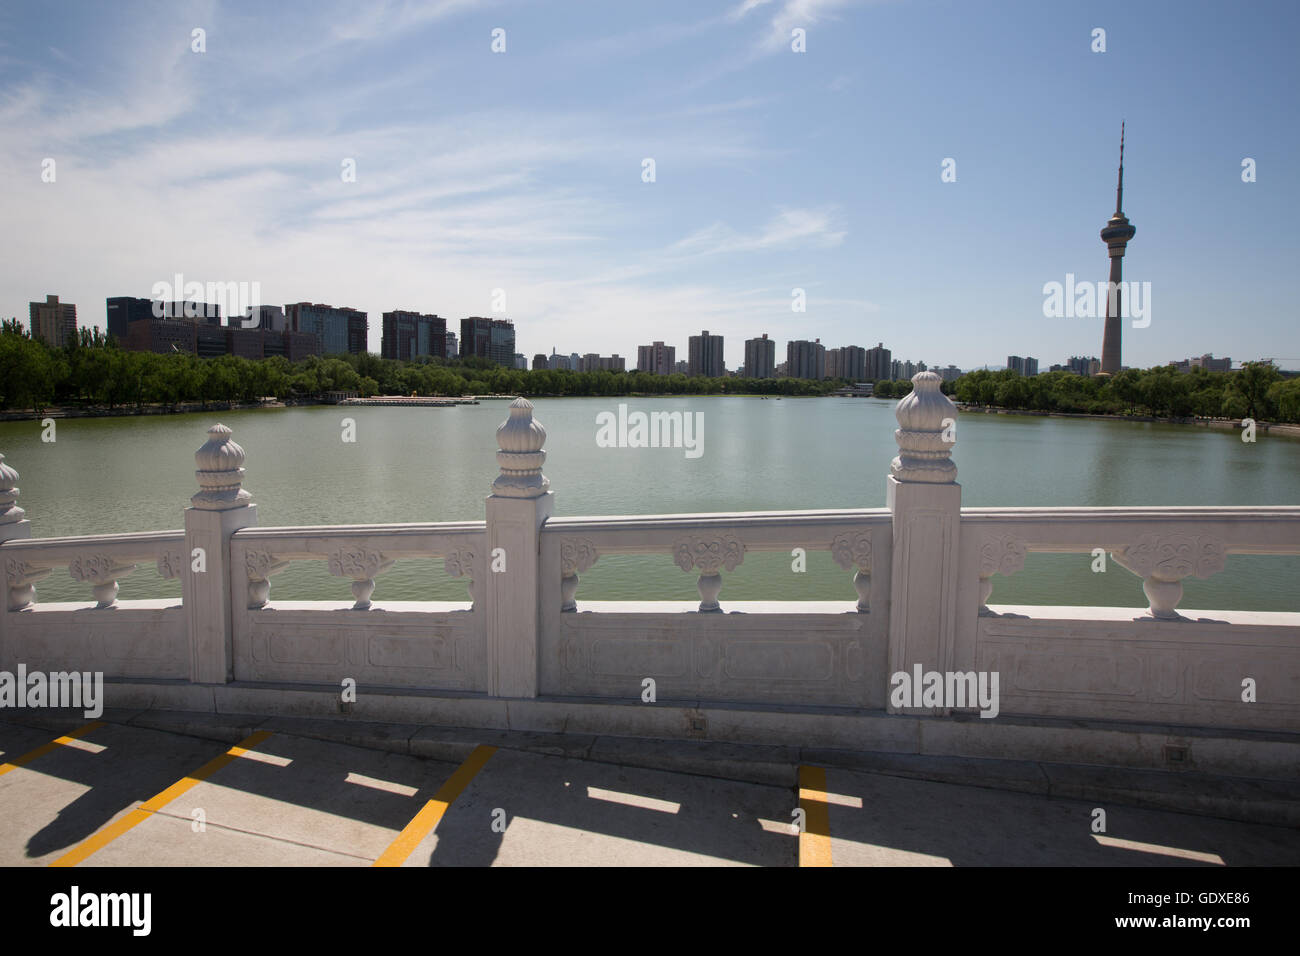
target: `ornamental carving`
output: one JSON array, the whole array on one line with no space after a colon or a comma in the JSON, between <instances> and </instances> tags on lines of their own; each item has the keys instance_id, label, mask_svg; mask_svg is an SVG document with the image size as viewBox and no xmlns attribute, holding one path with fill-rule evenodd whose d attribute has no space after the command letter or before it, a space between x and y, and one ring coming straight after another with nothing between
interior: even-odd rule
<instances>
[{"instance_id":1,"label":"ornamental carving","mask_svg":"<svg viewBox=\"0 0 1300 956\"><path fill-rule=\"evenodd\" d=\"M473 578L475 557L473 550L459 549L446 555L444 562L444 568L447 574L454 577L468 576Z\"/></svg>"},{"instance_id":2,"label":"ornamental carving","mask_svg":"<svg viewBox=\"0 0 1300 956\"><path fill-rule=\"evenodd\" d=\"M157 570L160 576L165 579L172 579L180 576L184 568L181 552L174 550L167 550L157 557Z\"/></svg>"},{"instance_id":3,"label":"ornamental carving","mask_svg":"<svg viewBox=\"0 0 1300 956\"><path fill-rule=\"evenodd\" d=\"M1027 547L1024 541L1007 535L985 539L980 552L980 578L990 578L993 574L1011 575L1023 569Z\"/></svg>"},{"instance_id":4,"label":"ornamental carving","mask_svg":"<svg viewBox=\"0 0 1300 956\"><path fill-rule=\"evenodd\" d=\"M134 569L134 564L118 565L110 555L103 553L78 555L69 563L69 573L75 581L97 585L102 585L110 582Z\"/></svg>"},{"instance_id":5,"label":"ornamental carving","mask_svg":"<svg viewBox=\"0 0 1300 956\"><path fill-rule=\"evenodd\" d=\"M831 555L842 569L847 570L855 566L864 571L870 571L872 554L871 535L869 531L860 531L842 533L836 536L831 543Z\"/></svg>"},{"instance_id":6,"label":"ornamental carving","mask_svg":"<svg viewBox=\"0 0 1300 956\"><path fill-rule=\"evenodd\" d=\"M26 561L15 558L11 558L6 561L5 567L7 583L10 587L20 587L40 579L49 574L50 569L33 565Z\"/></svg>"},{"instance_id":7,"label":"ornamental carving","mask_svg":"<svg viewBox=\"0 0 1300 956\"><path fill-rule=\"evenodd\" d=\"M675 563L686 572L696 567L704 574L716 574L720 567L730 571L742 563L745 547L733 534L725 533L714 536L691 535L677 542L673 549Z\"/></svg>"},{"instance_id":8,"label":"ornamental carving","mask_svg":"<svg viewBox=\"0 0 1300 956\"><path fill-rule=\"evenodd\" d=\"M567 577L573 574L587 570L596 563L598 556L597 550L589 539L565 539L561 541L560 554L563 575Z\"/></svg>"},{"instance_id":9,"label":"ornamental carving","mask_svg":"<svg viewBox=\"0 0 1300 956\"><path fill-rule=\"evenodd\" d=\"M277 569L278 562L272 554L266 551L250 550L245 553L245 566L248 580L266 580L273 571Z\"/></svg>"},{"instance_id":10,"label":"ornamental carving","mask_svg":"<svg viewBox=\"0 0 1300 956\"><path fill-rule=\"evenodd\" d=\"M393 562L386 561L382 553L361 547L351 548L344 547L333 552L329 557L328 563L330 575L361 580L373 578Z\"/></svg>"},{"instance_id":11,"label":"ornamental carving","mask_svg":"<svg viewBox=\"0 0 1300 956\"><path fill-rule=\"evenodd\" d=\"M1154 578L1165 581L1176 581L1188 576L1206 578L1223 570L1226 548L1223 540L1207 535L1151 533L1140 537L1137 542L1112 553L1116 562L1139 577Z\"/></svg>"}]
</instances>

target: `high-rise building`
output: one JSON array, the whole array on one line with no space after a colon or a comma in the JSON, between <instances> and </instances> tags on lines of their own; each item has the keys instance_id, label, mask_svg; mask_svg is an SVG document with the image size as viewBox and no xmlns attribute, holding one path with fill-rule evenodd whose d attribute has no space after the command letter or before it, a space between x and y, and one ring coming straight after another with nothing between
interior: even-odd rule
<instances>
[{"instance_id":1,"label":"high-rise building","mask_svg":"<svg viewBox=\"0 0 1300 956\"><path fill-rule=\"evenodd\" d=\"M532 362L532 370L544 370L548 368L547 356L541 352L534 355Z\"/></svg>"},{"instance_id":2,"label":"high-rise building","mask_svg":"<svg viewBox=\"0 0 1300 956\"><path fill-rule=\"evenodd\" d=\"M686 375L689 371L689 362L682 360L677 360L674 365L674 374L679 374Z\"/></svg>"},{"instance_id":3,"label":"high-rise building","mask_svg":"<svg viewBox=\"0 0 1300 956\"><path fill-rule=\"evenodd\" d=\"M800 340L789 341L787 345L787 375L792 378L807 379L821 379L825 377L826 354L825 347L820 344L820 339L814 341Z\"/></svg>"},{"instance_id":4,"label":"high-rise building","mask_svg":"<svg viewBox=\"0 0 1300 956\"><path fill-rule=\"evenodd\" d=\"M1100 236L1107 246L1110 260L1109 291L1107 299L1101 362L1101 372L1111 376L1121 370L1122 323L1121 316L1123 309L1121 300L1122 262L1127 243L1134 237L1136 230L1122 212L1124 129L1122 122L1120 157L1116 196L1116 211L1101 231Z\"/></svg>"},{"instance_id":5,"label":"high-rise building","mask_svg":"<svg viewBox=\"0 0 1300 956\"><path fill-rule=\"evenodd\" d=\"M249 307L242 316L230 316L227 320L228 326L250 330L254 329L278 333L287 330L286 318L282 307L270 305L259 305L255 307Z\"/></svg>"},{"instance_id":6,"label":"high-rise building","mask_svg":"<svg viewBox=\"0 0 1300 956\"><path fill-rule=\"evenodd\" d=\"M472 317L460 320L460 358L475 357L484 358L511 369L514 365L515 345L515 331L511 320Z\"/></svg>"},{"instance_id":7,"label":"high-rise building","mask_svg":"<svg viewBox=\"0 0 1300 956\"><path fill-rule=\"evenodd\" d=\"M896 360L892 360L891 365L891 376L894 380L901 381L910 381L914 375L921 371L926 371L926 366L924 362L914 363L910 359L905 361Z\"/></svg>"},{"instance_id":8,"label":"high-rise building","mask_svg":"<svg viewBox=\"0 0 1300 956\"><path fill-rule=\"evenodd\" d=\"M184 301L157 301L153 303L155 317L177 319L193 323L219 327L221 323L221 310L219 305L189 300Z\"/></svg>"},{"instance_id":9,"label":"high-rise building","mask_svg":"<svg viewBox=\"0 0 1300 956\"><path fill-rule=\"evenodd\" d=\"M935 369L936 372L944 382L954 381L961 377L962 371L957 367L951 364L944 368Z\"/></svg>"},{"instance_id":10,"label":"high-rise building","mask_svg":"<svg viewBox=\"0 0 1300 956\"><path fill-rule=\"evenodd\" d=\"M1181 373L1188 373L1195 368L1202 368L1212 372L1231 372L1231 358L1214 359L1211 352L1198 357L1194 357L1177 362L1172 361L1168 364Z\"/></svg>"},{"instance_id":11,"label":"high-rise building","mask_svg":"<svg viewBox=\"0 0 1300 956\"><path fill-rule=\"evenodd\" d=\"M514 368L517 370L528 370L528 361L526 356L522 353L515 353L514 360Z\"/></svg>"},{"instance_id":12,"label":"high-rise building","mask_svg":"<svg viewBox=\"0 0 1300 956\"><path fill-rule=\"evenodd\" d=\"M446 332L446 341L444 357L448 359L457 358L459 354L457 342L457 334L450 330Z\"/></svg>"},{"instance_id":13,"label":"high-rise building","mask_svg":"<svg viewBox=\"0 0 1300 956\"><path fill-rule=\"evenodd\" d=\"M891 350L883 348L883 343L879 343L877 347L865 350L865 371L864 378L872 381L885 380L892 378L892 365Z\"/></svg>"},{"instance_id":14,"label":"high-rise building","mask_svg":"<svg viewBox=\"0 0 1300 956\"><path fill-rule=\"evenodd\" d=\"M707 330L703 330L700 336L689 336L688 355L688 374L692 376L721 377L724 373L724 337L720 335L711 335Z\"/></svg>"},{"instance_id":15,"label":"high-rise building","mask_svg":"<svg viewBox=\"0 0 1300 956\"><path fill-rule=\"evenodd\" d=\"M39 338L51 346L60 347L77 341L78 331L76 316L76 305L67 303L60 303L58 295L47 295L45 303L29 302L30 331L33 338Z\"/></svg>"},{"instance_id":16,"label":"high-rise building","mask_svg":"<svg viewBox=\"0 0 1300 956\"><path fill-rule=\"evenodd\" d=\"M659 375L665 375L672 374L676 363L674 346L667 346L661 341L655 341L651 345L639 346L638 353L637 370Z\"/></svg>"},{"instance_id":17,"label":"high-rise building","mask_svg":"<svg viewBox=\"0 0 1300 956\"><path fill-rule=\"evenodd\" d=\"M286 323L291 331L314 334L319 340L323 355L358 354L367 351L368 327L368 314L349 307L336 308L326 304L301 302L285 305Z\"/></svg>"},{"instance_id":18,"label":"high-rise building","mask_svg":"<svg viewBox=\"0 0 1300 956\"><path fill-rule=\"evenodd\" d=\"M832 379L840 378L855 382L860 381L866 378L866 350L856 346L847 346L836 349L830 349L826 351L825 377Z\"/></svg>"},{"instance_id":19,"label":"high-rise building","mask_svg":"<svg viewBox=\"0 0 1300 956\"><path fill-rule=\"evenodd\" d=\"M420 356L445 357L446 320L434 314L423 314L411 311L396 310L382 313L381 354L383 358L410 361Z\"/></svg>"},{"instance_id":20,"label":"high-rise building","mask_svg":"<svg viewBox=\"0 0 1300 956\"><path fill-rule=\"evenodd\" d=\"M745 341L745 349L744 368L746 377L756 379L774 378L775 370L775 342L769 338L767 333L763 333L760 337Z\"/></svg>"},{"instance_id":21,"label":"high-rise building","mask_svg":"<svg viewBox=\"0 0 1300 956\"><path fill-rule=\"evenodd\" d=\"M124 342L127 336L130 323L155 317L151 299L123 296L106 298L106 329L109 336L116 339L119 343Z\"/></svg>"}]
</instances>

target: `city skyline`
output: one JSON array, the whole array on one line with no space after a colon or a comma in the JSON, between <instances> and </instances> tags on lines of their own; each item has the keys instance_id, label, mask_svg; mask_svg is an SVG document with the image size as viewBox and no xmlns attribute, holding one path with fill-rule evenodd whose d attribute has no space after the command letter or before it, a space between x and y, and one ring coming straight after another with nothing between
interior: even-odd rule
<instances>
[{"instance_id":1,"label":"city skyline","mask_svg":"<svg viewBox=\"0 0 1300 956\"><path fill-rule=\"evenodd\" d=\"M1126 271L1155 290L1151 327L1125 330L1125 365L1147 368L1192 351L1296 361L1300 332L1286 276L1298 250L1293 221L1300 193L1283 165L1296 151L1294 67L1284 38L1300 13L1227 19L1172 4L1094 5L1086 16L1021 2L995 8L905 3L750 2L699 9L689 4L587 10L577 19L511 3L415 5L387 18L292 3L269 13L213 3L115 10L85 3L69 24L34 5L0 11L0 72L9 93L0 104L0 167L10 185L1 307L7 316L48 291L83 306L82 325L104 321L87 305L183 273L200 281L260 281L264 302L342 301L372 314L409 308L459 316L508 315L523 332L517 349L530 355L564 342L626 356L651 336L683 347L703 327L741 343L763 329L782 341L890 342L897 353L974 369L1015 351L1053 358L1098 351L1103 319L1044 319L1042 286L1071 274L1104 283L1094 222L1114 169L1112 128L1122 114L1132 128L1127 171L1145 234ZM1233 323L1203 287L1202 275L1233 273ZM1200 238L1205 208L1235 237L1229 248L1212 248ZM1010 63L987 53L1011 43L1037 52ZM995 237L988 226L1014 214L1015 234ZM925 29L927 45L880 43ZM491 52L491 30L506 29L505 52ZM806 30L806 52L790 49L794 28ZM1106 29L1106 52L1093 52L1095 28ZM192 51L194 29L204 29L203 52ZM803 290L803 313L792 310L793 290ZM378 322L366 348L380 352Z\"/></svg>"},{"instance_id":2,"label":"city skyline","mask_svg":"<svg viewBox=\"0 0 1300 956\"><path fill-rule=\"evenodd\" d=\"M193 300L169 301L120 296L106 299L106 331L125 349L139 351L189 351L205 358L225 353L260 359L261 344L232 342L230 334L284 333L285 342L267 345L265 355L284 355L295 361L309 354L328 356L368 351L385 359L411 360L420 357L462 358L455 331L446 325L449 320L436 314L399 309L381 314L381 348L377 353L361 346L369 314L355 309L305 301L280 306L260 304L248 308L242 320L230 314L223 325L222 306ZM952 380L958 373L993 368L992 363L964 369L919 361L893 359L882 343L868 350L854 344L828 348L817 340L787 340L787 361L774 366L775 342L766 332L744 342L744 363L726 364L724 338L716 335L718 353L711 361L723 376L868 379L911 377L911 370L933 368ZM59 346L73 341L79 327L75 303L65 303L51 293L44 302L29 301L29 335ZM527 370L527 354L512 351L515 333L512 320L469 317L458 320L462 334L480 322L509 336L490 350L486 345L475 357L491 357L501 366ZM336 334L347 341L346 348L331 352L320 344L331 336L301 331L299 317L305 308L334 314L347 322ZM676 370L689 371L689 362L673 362L674 347L659 341L638 347L634 370L670 374ZM583 371L597 369L626 370L627 360L617 353L603 358L597 353L557 355L555 346L546 367ZM1232 359L1205 353L1150 366L1173 366L1184 373L1198 367L1214 371L1231 371ZM1052 363L1049 371L1066 370L1089 376L1104 371L1100 360L1071 356L1068 363ZM1004 368L1029 376L1039 374L1038 358L1008 355ZM188 326L212 326L206 345ZM64 317L52 326L51 309ZM803 355L806 349L817 349L812 357ZM800 355L792 367L790 357Z\"/></svg>"}]
</instances>

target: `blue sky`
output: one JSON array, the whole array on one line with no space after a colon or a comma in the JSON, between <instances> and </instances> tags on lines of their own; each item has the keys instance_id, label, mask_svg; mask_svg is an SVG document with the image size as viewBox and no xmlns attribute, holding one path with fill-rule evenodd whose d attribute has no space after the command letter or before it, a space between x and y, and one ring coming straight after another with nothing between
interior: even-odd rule
<instances>
[{"instance_id":1,"label":"blue sky","mask_svg":"<svg viewBox=\"0 0 1300 956\"><path fill-rule=\"evenodd\" d=\"M1150 326L1124 329L1124 363L1143 367L1206 352L1239 360L1268 356L1300 369L1300 307L1293 284L1299 249L1297 3L734 0L719 2L68 3L46 0L0 7L0 314L26 319L27 302L53 292L78 305L80 322L103 325L105 296L143 295L178 272L190 281L259 281L264 302L316 301L367 309L376 352L383 310L410 308L451 318L491 314L493 289L504 289L520 352L618 352L635 362L636 346L659 338L679 348L703 328L725 335L727 366L743 362L743 340L766 332L778 341L819 337L826 346L887 344L897 357L970 368L1031 354L1046 365L1101 350L1101 319L1044 318L1044 282L1105 280L1108 264L1098 232L1113 209L1120 119L1127 120L1124 209L1138 230L1125 258L1125 278L1151 283ZM1256 160L1257 182L1241 182L1242 158ZM1093 28L1106 29L1106 53L1091 52ZM206 53L191 52L193 28L206 30ZM806 290L807 312L791 311L793 288ZM956 160L956 182L940 182L941 162ZM806 53L791 51L793 28L806 30ZM44 158L56 159L56 182L40 181ZM343 159L356 160L356 182L341 181ZM491 52L493 29L505 29L505 53ZM655 159L655 182L642 182L642 159Z\"/></svg>"}]
</instances>

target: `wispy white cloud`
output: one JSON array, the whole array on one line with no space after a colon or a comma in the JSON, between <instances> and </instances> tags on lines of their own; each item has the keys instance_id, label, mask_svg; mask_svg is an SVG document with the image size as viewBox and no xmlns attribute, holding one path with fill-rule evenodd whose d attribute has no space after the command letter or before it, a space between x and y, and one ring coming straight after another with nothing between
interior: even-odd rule
<instances>
[{"instance_id":1,"label":"wispy white cloud","mask_svg":"<svg viewBox=\"0 0 1300 956\"><path fill-rule=\"evenodd\" d=\"M836 225L836 211L834 207L810 208L783 208L758 231L750 234L741 233L722 223L715 223L676 242L669 250L672 254L698 256L737 253L756 252L774 248L797 246L816 248L826 248L838 245L847 233Z\"/></svg>"}]
</instances>

